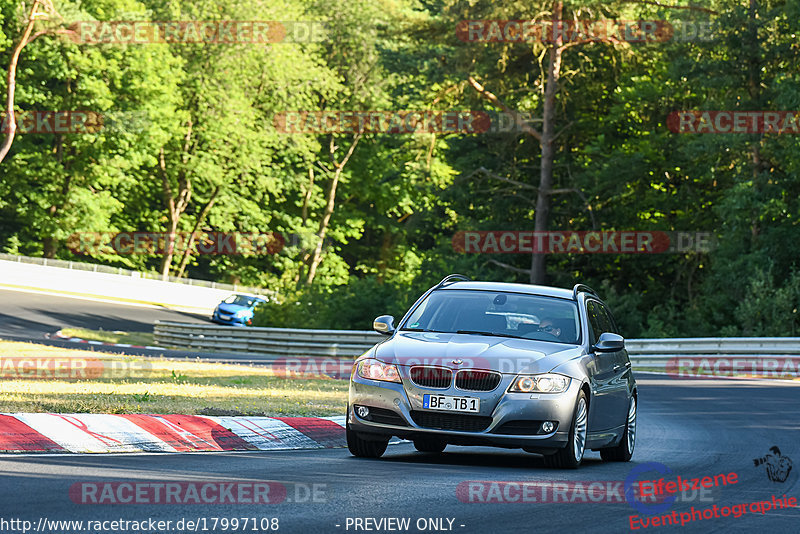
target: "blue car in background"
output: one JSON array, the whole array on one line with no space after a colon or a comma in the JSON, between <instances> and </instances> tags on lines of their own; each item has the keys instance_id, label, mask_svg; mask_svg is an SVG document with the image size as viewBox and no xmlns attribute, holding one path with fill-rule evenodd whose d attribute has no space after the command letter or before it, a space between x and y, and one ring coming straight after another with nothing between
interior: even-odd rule
<instances>
[{"instance_id":1,"label":"blue car in background","mask_svg":"<svg viewBox=\"0 0 800 534\"><path fill-rule=\"evenodd\" d=\"M238 326L250 325L254 312L255 307L266 302L266 298L253 295L241 294L232 294L218 305L215 309L212 315L211 320L216 323Z\"/></svg>"}]
</instances>

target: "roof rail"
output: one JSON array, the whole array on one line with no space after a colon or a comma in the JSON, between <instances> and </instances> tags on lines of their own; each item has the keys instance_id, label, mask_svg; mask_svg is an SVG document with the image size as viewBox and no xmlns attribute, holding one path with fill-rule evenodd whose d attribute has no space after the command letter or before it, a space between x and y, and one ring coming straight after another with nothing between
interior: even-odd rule
<instances>
[{"instance_id":1,"label":"roof rail","mask_svg":"<svg viewBox=\"0 0 800 534\"><path fill-rule=\"evenodd\" d=\"M450 274L441 280L435 287L435 289L441 287L446 283L454 280L467 281L472 281L469 277L459 274Z\"/></svg>"},{"instance_id":2,"label":"roof rail","mask_svg":"<svg viewBox=\"0 0 800 534\"><path fill-rule=\"evenodd\" d=\"M586 292L591 294L597 297L599 297L596 291L587 285L578 283L573 288L573 297L576 301L579 292Z\"/></svg>"}]
</instances>

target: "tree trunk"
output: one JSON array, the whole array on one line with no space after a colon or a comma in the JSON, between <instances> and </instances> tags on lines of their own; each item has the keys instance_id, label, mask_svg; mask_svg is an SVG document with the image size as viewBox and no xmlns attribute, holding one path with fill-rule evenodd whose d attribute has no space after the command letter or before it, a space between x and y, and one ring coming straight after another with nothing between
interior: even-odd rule
<instances>
[{"instance_id":1,"label":"tree trunk","mask_svg":"<svg viewBox=\"0 0 800 534\"><path fill-rule=\"evenodd\" d=\"M336 193L341 172L341 167L337 166L329 190L326 207L322 217L317 235L317 242L310 258L309 263L306 284L310 285L313 281L318 267L321 262L323 244L331 217L334 210Z\"/></svg>"},{"instance_id":2,"label":"tree trunk","mask_svg":"<svg viewBox=\"0 0 800 534\"><path fill-rule=\"evenodd\" d=\"M180 263L176 277L179 278L183 276L186 267L191 256L191 249L194 243L196 234L198 231L200 226L204 221L214 204L218 195L221 190L221 186L217 186L213 192L209 200L199 214L196 219L194 226L190 235Z\"/></svg>"},{"instance_id":3,"label":"tree trunk","mask_svg":"<svg viewBox=\"0 0 800 534\"><path fill-rule=\"evenodd\" d=\"M34 0L27 22L25 29L18 43L13 52L11 60L9 65L7 79L7 96L4 122L8 129L6 137L2 145L0 145L0 163L4 160L10 149L14 139L16 131L16 119L14 111L15 92L16 84L16 72L19 58L22 50L28 42L35 23L39 6L42 2L39 0Z\"/></svg>"},{"instance_id":4,"label":"tree trunk","mask_svg":"<svg viewBox=\"0 0 800 534\"><path fill-rule=\"evenodd\" d=\"M319 227L317 234L317 243L309 259L306 283L308 285L312 284L316 274L317 269L322 259L323 244L327 231L335 206L336 193L338 185L343 169L353 153L360 139L360 134L356 134L346 154L342 160L337 163L334 158L336 148L333 137L330 142L330 153L334 166L334 173L329 190L326 205Z\"/></svg>"},{"instance_id":5,"label":"tree trunk","mask_svg":"<svg viewBox=\"0 0 800 534\"><path fill-rule=\"evenodd\" d=\"M748 47L750 54L748 61L748 91L751 101L751 109L762 109L760 81L760 46L757 30L758 26L757 15L758 8L756 0L750 0L749 6L748 37L750 42ZM758 193L760 186L759 176L761 171L760 145L762 136L753 136L755 138L751 147L752 174L754 194ZM760 232L759 217L758 213L753 213L751 221L751 244L755 247Z\"/></svg>"},{"instance_id":6,"label":"tree trunk","mask_svg":"<svg viewBox=\"0 0 800 534\"><path fill-rule=\"evenodd\" d=\"M169 272L174 255L175 235L180 217L171 215L169 227L167 235L165 237L165 249L162 256L161 271L162 280L167 281L169 280ZM170 215L175 212L170 211Z\"/></svg>"},{"instance_id":7,"label":"tree trunk","mask_svg":"<svg viewBox=\"0 0 800 534\"><path fill-rule=\"evenodd\" d=\"M562 6L561 2L555 2L553 12L553 42L548 53L549 59L543 106L543 120L540 144L541 150L540 179L535 210L534 232L546 232L549 226L550 198L553 182L553 172L554 152L556 96L558 91L562 54L563 34L561 28ZM546 253L533 253L531 260L530 284L544 284L547 278L546 267Z\"/></svg>"},{"instance_id":8,"label":"tree trunk","mask_svg":"<svg viewBox=\"0 0 800 534\"><path fill-rule=\"evenodd\" d=\"M387 271L391 263L392 255L391 256L392 239L392 235L389 229L386 229L383 234L382 243L379 254L378 267L377 280L379 283L383 283L385 279Z\"/></svg>"},{"instance_id":9,"label":"tree trunk","mask_svg":"<svg viewBox=\"0 0 800 534\"><path fill-rule=\"evenodd\" d=\"M304 227L308 217L308 208L309 204L313 191L315 179L313 168L310 166L308 170L309 174L309 183L306 191L304 196L301 214L302 222L303 227Z\"/></svg>"},{"instance_id":10,"label":"tree trunk","mask_svg":"<svg viewBox=\"0 0 800 534\"><path fill-rule=\"evenodd\" d=\"M165 240L165 248L162 258L160 272L163 280L168 280L169 272L174 255L175 238L181 215L185 212L191 197L191 180L185 175L185 169L181 169L181 177L178 184L178 195L174 196L167 173L164 151L162 147L159 156L159 165L161 173L165 206L169 220L168 233ZM187 136L187 143L191 133L191 122Z\"/></svg>"},{"instance_id":11,"label":"tree trunk","mask_svg":"<svg viewBox=\"0 0 800 534\"><path fill-rule=\"evenodd\" d=\"M308 215L309 204L313 193L313 189L315 178L313 167L309 167L309 183L304 195L301 213L301 224L300 228L304 230ZM311 253L304 253L301 260L298 265L297 272L295 275L294 280L295 286L300 283L301 278L303 278L306 264L311 256ZM299 240L302 236L297 236Z\"/></svg>"}]
</instances>

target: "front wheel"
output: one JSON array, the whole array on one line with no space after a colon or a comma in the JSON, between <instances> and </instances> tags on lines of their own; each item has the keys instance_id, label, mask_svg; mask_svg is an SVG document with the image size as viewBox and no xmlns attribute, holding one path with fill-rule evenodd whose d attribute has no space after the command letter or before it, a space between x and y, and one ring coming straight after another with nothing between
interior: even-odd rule
<instances>
[{"instance_id":1,"label":"front wheel","mask_svg":"<svg viewBox=\"0 0 800 534\"><path fill-rule=\"evenodd\" d=\"M348 448L350 452L353 456L367 458L377 458L381 457L387 448L389 439L375 441L363 439L355 432L350 429L348 424L346 431L346 436Z\"/></svg>"},{"instance_id":2,"label":"front wheel","mask_svg":"<svg viewBox=\"0 0 800 534\"><path fill-rule=\"evenodd\" d=\"M625 462L630 461L635 447L637 406L636 397L632 396L630 400L628 414L625 429L619 444L615 447L600 449L601 458L605 461L616 461Z\"/></svg>"},{"instance_id":3,"label":"front wheel","mask_svg":"<svg viewBox=\"0 0 800 534\"><path fill-rule=\"evenodd\" d=\"M588 404L585 392L581 390L577 399L567 445L554 454L543 457L545 464L549 467L575 469L580 465L584 455L587 435L588 421Z\"/></svg>"}]
</instances>

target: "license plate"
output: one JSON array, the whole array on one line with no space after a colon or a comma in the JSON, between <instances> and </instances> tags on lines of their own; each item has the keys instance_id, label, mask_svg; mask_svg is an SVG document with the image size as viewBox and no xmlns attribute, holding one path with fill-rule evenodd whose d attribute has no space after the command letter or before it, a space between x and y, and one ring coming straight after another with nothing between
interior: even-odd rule
<instances>
[{"instance_id":1,"label":"license plate","mask_svg":"<svg viewBox=\"0 0 800 534\"><path fill-rule=\"evenodd\" d=\"M231 315L219 314L219 317L224 320L228 320L231 319Z\"/></svg>"},{"instance_id":2,"label":"license plate","mask_svg":"<svg viewBox=\"0 0 800 534\"><path fill-rule=\"evenodd\" d=\"M451 396L430 394L423 394L423 409L468 412L479 412L480 404L480 400L477 398Z\"/></svg>"}]
</instances>

